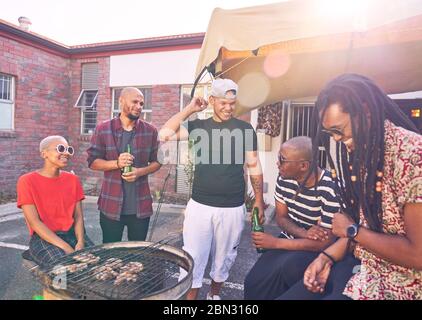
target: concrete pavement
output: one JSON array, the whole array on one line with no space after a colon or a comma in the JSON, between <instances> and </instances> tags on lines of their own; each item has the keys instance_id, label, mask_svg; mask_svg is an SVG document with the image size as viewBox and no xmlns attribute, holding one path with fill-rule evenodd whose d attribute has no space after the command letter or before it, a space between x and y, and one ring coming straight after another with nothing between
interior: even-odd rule
<instances>
[{"instance_id":1,"label":"concrete pavement","mask_svg":"<svg viewBox=\"0 0 422 320\"><path fill-rule=\"evenodd\" d=\"M22 265L21 253L26 249L29 241L29 234L24 221L22 212L16 208L16 203L11 203L0 206L0 299L32 299L33 296L41 293L42 287ZM247 273L257 259L258 255L250 240L250 222L245 220L245 226L238 251L238 255L229 278L222 290L221 298L229 300L238 300L243 299L243 281ZM155 227L153 231L152 241L158 241L172 234L178 233L181 235L170 244L181 249L182 245L181 233L183 221L183 206L163 204L159 213ZM99 225L99 215L96 203L97 197L87 197L84 203L85 222L87 233L92 240L97 244L101 243L101 231ZM204 299L206 294L209 290L209 264L205 273L204 285L200 292L199 298ZM264 228L276 235L278 228L271 220ZM155 213L151 220L151 226L154 219ZM126 233L123 238L126 239Z\"/></svg>"}]
</instances>

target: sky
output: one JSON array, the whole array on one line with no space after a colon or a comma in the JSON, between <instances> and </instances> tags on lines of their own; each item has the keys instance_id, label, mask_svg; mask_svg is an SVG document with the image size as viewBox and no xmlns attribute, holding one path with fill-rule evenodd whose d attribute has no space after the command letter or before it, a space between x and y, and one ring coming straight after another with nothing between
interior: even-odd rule
<instances>
[{"instance_id":1,"label":"sky","mask_svg":"<svg viewBox=\"0 0 422 320\"><path fill-rule=\"evenodd\" d=\"M225 9L231 9L280 2L280 0L159 0L142 1L129 0L15 0L7 1L7 5L0 6L0 19L18 25L18 17L23 16L28 17L32 23L30 30L51 39L67 45L74 45L141 38L200 32L206 32L209 20L213 9L217 7Z\"/></svg>"}]
</instances>

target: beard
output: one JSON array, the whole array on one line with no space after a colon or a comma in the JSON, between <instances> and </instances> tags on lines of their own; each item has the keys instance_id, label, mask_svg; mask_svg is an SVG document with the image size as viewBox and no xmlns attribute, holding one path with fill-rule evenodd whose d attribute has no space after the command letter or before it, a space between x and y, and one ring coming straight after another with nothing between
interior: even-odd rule
<instances>
[{"instance_id":1,"label":"beard","mask_svg":"<svg viewBox=\"0 0 422 320\"><path fill-rule=\"evenodd\" d=\"M141 117L139 116L135 116L129 113L127 116L130 120L135 121L139 119Z\"/></svg>"}]
</instances>

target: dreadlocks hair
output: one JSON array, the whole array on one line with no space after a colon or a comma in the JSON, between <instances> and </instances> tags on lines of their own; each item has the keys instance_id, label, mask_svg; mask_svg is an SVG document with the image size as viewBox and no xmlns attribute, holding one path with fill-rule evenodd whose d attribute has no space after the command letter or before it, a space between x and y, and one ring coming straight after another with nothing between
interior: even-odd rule
<instances>
[{"instance_id":1,"label":"dreadlocks hair","mask_svg":"<svg viewBox=\"0 0 422 320\"><path fill-rule=\"evenodd\" d=\"M371 80L364 76L356 74L343 74L329 82L319 95L317 99L311 122L311 134L313 138L313 159L310 172L305 181L309 178L312 173L317 174L319 146L324 146L327 153L327 157L330 167L336 169L337 174L334 178L342 209L347 214L356 222L359 222L359 213L361 208L370 228L375 231L382 232L382 217L381 192L375 192L377 170L383 173L384 163L384 123L386 118L396 125L419 134L418 129L400 109L398 105L391 99ZM335 147L336 159L335 164L330 153L330 137L322 131L322 121L328 107L335 103L339 104L345 113L349 113L351 120L352 133L355 149L349 155L343 142L337 142ZM357 177L356 182L351 181L352 174ZM370 118L366 115L370 112Z\"/></svg>"}]
</instances>

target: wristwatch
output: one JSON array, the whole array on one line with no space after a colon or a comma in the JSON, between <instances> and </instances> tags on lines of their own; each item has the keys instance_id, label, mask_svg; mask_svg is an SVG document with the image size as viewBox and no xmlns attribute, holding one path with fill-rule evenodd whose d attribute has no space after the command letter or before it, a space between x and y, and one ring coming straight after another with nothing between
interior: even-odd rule
<instances>
[{"instance_id":1,"label":"wristwatch","mask_svg":"<svg viewBox=\"0 0 422 320\"><path fill-rule=\"evenodd\" d=\"M354 239L357 235L359 231L359 224L356 223L351 225L347 228L347 237L351 239Z\"/></svg>"}]
</instances>

